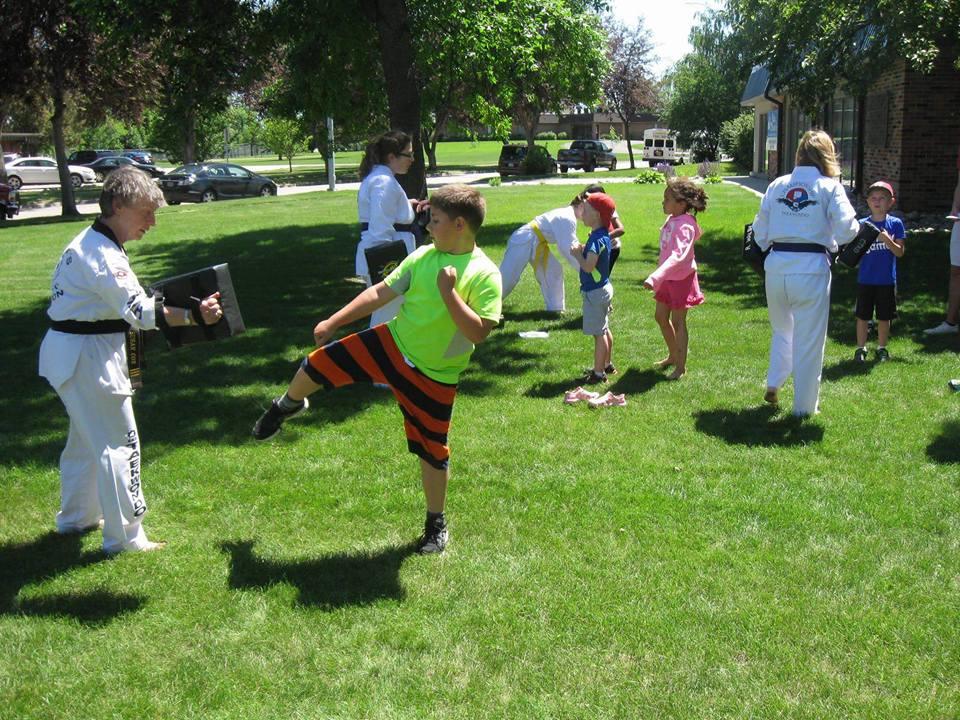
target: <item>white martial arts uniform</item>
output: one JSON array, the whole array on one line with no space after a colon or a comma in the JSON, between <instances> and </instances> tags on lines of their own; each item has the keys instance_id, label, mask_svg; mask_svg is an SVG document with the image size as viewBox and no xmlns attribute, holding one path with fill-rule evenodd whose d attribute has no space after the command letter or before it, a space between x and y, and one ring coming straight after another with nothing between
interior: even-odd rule
<instances>
[{"instance_id":1,"label":"white martial arts uniform","mask_svg":"<svg viewBox=\"0 0 960 720\"><path fill-rule=\"evenodd\" d=\"M141 549L148 542L140 523L147 509L140 482L141 454L139 436L132 408L132 388L127 366L126 334L120 331L101 334L75 334L51 329L46 333L40 349L39 374L47 379L59 395L70 417L68 440L60 459L61 487L61 507L55 521L58 532L74 532L93 526L103 518L103 547L106 552ZM62 254L52 280L51 302L47 313L52 321L82 321L124 320L134 329L154 329L162 307L140 286L126 255L109 228L98 222L75 237Z\"/></svg>"},{"instance_id":2,"label":"white martial arts uniform","mask_svg":"<svg viewBox=\"0 0 960 720\"><path fill-rule=\"evenodd\" d=\"M397 231L393 224L410 224L414 222L415 213L403 189L388 166L380 164L374 166L362 182L358 194L358 212L360 222L369 224L367 230L362 231L356 254L356 274L364 279L368 287L372 284L364 250L382 244L398 240L404 241L409 255L415 250L415 238L412 232ZM371 317L370 327L387 322L396 316L405 298L400 296L374 312Z\"/></svg>"},{"instance_id":3,"label":"white martial arts uniform","mask_svg":"<svg viewBox=\"0 0 960 720\"><path fill-rule=\"evenodd\" d=\"M532 221L516 230L510 237L500 268L503 284L503 295L504 299L515 288L526 265L532 266L548 311L560 312L565 310L565 299L563 267L549 249L549 244L554 244L562 257L579 273L580 266L570 251L571 244L577 240L577 219L572 205L552 210L538 216Z\"/></svg>"},{"instance_id":4,"label":"white martial arts uniform","mask_svg":"<svg viewBox=\"0 0 960 720\"><path fill-rule=\"evenodd\" d=\"M817 411L830 303L831 271L826 251L837 252L839 244L849 243L860 229L855 212L838 180L824 177L815 166L799 166L790 174L776 179L768 187L753 225L756 242L764 250L774 245L765 262L765 282L769 317L773 332L767 378L767 387L780 388L792 372L794 380L793 415L811 415ZM778 251L775 243L817 244L824 246L824 253Z\"/></svg>"}]
</instances>

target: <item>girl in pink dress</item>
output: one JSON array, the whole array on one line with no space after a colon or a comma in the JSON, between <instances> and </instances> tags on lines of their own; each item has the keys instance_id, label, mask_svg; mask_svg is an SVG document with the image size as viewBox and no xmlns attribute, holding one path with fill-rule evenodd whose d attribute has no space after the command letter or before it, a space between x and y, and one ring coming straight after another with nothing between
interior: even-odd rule
<instances>
[{"instance_id":1,"label":"girl in pink dress","mask_svg":"<svg viewBox=\"0 0 960 720\"><path fill-rule=\"evenodd\" d=\"M693 245L702 234L694 214L705 210L708 198L703 189L688 178L671 178L664 192L662 208L669 216L661 229L659 266L644 282L644 286L654 291L656 303L655 318L660 328L668 350L668 356L654 364L657 369L675 367L668 379L677 380L685 374L689 339L686 323L687 309L705 302L700 290Z\"/></svg>"}]
</instances>

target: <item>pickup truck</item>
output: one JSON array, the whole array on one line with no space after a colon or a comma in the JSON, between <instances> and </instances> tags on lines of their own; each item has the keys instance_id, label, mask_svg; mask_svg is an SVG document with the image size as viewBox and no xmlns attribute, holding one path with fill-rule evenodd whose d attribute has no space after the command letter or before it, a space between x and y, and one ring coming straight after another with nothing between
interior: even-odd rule
<instances>
[{"instance_id":1,"label":"pickup truck","mask_svg":"<svg viewBox=\"0 0 960 720\"><path fill-rule=\"evenodd\" d=\"M8 217L12 218L19 213L19 196L18 192L5 183L0 182L0 222L5 221Z\"/></svg>"},{"instance_id":2,"label":"pickup truck","mask_svg":"<svg viewBox=\"0 0 960 720\"><path fill-rule=\"evenodd\" d=\"M571 168L581 168L587 172L591 172L597 167L607 167L611 170L616 170L617 160L612 148L600 141L590 140L574 140L568 149L561 149L558 153L557 160L561 174L565 173Z\"/></svg>"}]
</instances>

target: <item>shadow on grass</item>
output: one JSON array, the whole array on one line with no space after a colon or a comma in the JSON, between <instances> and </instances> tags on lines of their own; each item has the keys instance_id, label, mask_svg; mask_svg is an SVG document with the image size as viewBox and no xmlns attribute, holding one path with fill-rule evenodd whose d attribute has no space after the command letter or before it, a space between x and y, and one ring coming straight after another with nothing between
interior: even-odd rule
<instances>
[{"instance_id":1,"label":"shadow on grass","mask_svg":"<svg viewBox=\"0 0 960 720\"><path fill-rule=\"evenodd\" d=\"M619 394L644 394L661 382L669 382L663 373L654 369L639 370L635 368L630 368L619 376L615 376L615 381L607 388L612 392Z\"/></svg>"},{"instance_id":2,"label":"shadow on grass","mask_svg":"<svg viewBox=\"0 0 960 720\"><path fill-rule=\"evenodd\" d=\"M721 409L694 413L695 425L698 431L718 438L730 444L767 447L804 445L822 441L824 433L823 428L807 419L798 418L791 415L777 416L779 411L770 405L742 410Z\"/></svg>"},{"instance_id":3,"label":"shadow on grass","mask_svg":"<svg viewBox=\"0 0 960 720\"><path fill-rule=\"evenodd\" d=\"M103 561L108 557L100 552L83 552L81 535L62 535L50 532L29 542L0 546L0 614L40 617L57 617L73 619L87 625L103 625L123 614L136 611L143 606L145 599L135 595L98 591L86 593L55 594L32 598L18 599L22 587L44 581L62 574Z\"/></svg>"},{"instance_id":4,"label":"shadow on grass","mask_svg":"<svg viewBox=\"0 0 960 720\"><path fill-rule=\"evenodd\" d=\"M847 377L869 375L876 363L870 362L859 362L853 359L846 359L824 368L822 372L822 379L829 381L837 381Z\"/></svg>"},{"instance_id":5,"label":"shadow on grass","mask_svg":"<svg viewBox=\"0 0 960 720\"><path fill-rule=\"evenodd\" d=\"M256 556L253 551L254 540L223 542L219 548L230 556L229 588L236 590L262 590L279 583L294 585L299 591L298 601L300 605L332 610L346 606L368 605L382 599L403 600L406 594L399 581L399 569L405 559L415 552L415 543L382 549L374 552L332 555L314 560L286 561L267 560Z\"/></svg>"},{"instance_id":6,"label":"shadow on grass","mask_svg":"<svg viewBox=\"0 0 960 720\"><path fill-rule=\"evenodd\" d=\"M945 422L939 434L931 442L926 448L927 455L931 460L939 464L960 464L960 421L952 420Z\"/></svg>"}]
</instances>

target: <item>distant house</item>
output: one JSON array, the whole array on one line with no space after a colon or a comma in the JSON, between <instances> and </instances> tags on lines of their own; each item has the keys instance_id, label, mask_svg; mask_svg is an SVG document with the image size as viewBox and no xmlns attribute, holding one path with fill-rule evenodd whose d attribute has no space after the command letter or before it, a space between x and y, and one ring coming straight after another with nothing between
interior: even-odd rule
<instances>
[{"instance_id":1,"label":"distant house","mask_svg":"<svg viewBox=\"0 0 960 720\"><path fill-rule=\"evenodd\" d=\"M580 106L561 114L551 113L541 113L537 133L549 132L564 133L571 139L598 139L609 134L612 127L620 137L624 137L623 123L615 113L609 113L602 109L593 110ZM657 117L652 114L642 114L630 119L630 135L633 140L642 140L644 130L657 126ZM523 128L516 124L513 129L513 134L523 134Z\"/></svg>"},{"instance_id":2,"label":"distant house","mask_svg":"<svg viewBox=\"0 0 960 720\"><path fill-rule=\"evenodd\" d=\"M32 155L39 154L39 149L43 141L46 136L42 133L25 133L3 132L0 135L0 147L4 153L16 153L20 155Z\"/></svg>"},{"instance_id":3,"label":"distant house","mask_svg":"<svg viewBox=\"0 0 960 720\"><path fill-rule=\"evenodd\" d=\"M753 175L773 178L791 171L798 141L807 128L821 127L832 135L840 155L843 183L854 192L860 193L877 179L889 180L896 189L901 210L935 211L949 205L957 176L956 162L960 138L960 73L955 66L956 51L944 51L930 74L919 73L908 68L904 60L893 62L862 96L854 96L839 86L833 97L812 118L805 115L791 99L789 88L779 88L762 66L754 69L742 94L741 105L753 108L755 114Z\"/></svg>"}]
</instances>

